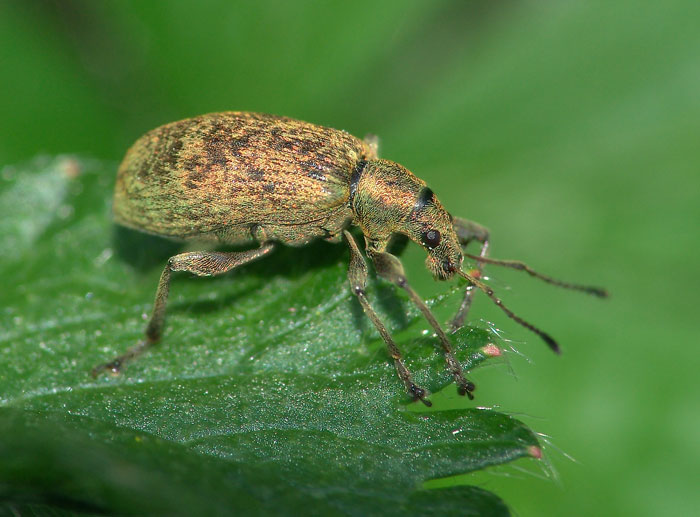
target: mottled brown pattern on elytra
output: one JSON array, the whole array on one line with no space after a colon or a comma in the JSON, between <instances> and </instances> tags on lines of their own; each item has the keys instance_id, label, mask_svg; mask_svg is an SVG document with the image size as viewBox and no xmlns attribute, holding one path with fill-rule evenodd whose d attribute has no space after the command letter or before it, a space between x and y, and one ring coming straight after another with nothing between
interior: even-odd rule
<instances>
[{"instance_id":1,"label":"mottled brown pattern on elytra","mask_svg":"<svg viewBox=\"0 0 700 517\"><path fill-rule=\"evenodd\" d=\"M133 152L120 169L118 183L121 193L115 195L115 215L120 223L153 233L178 238L194 237L219 239L226 234L225 242L240 242L251 238L245 231L223 231L225 227L237 228L252 218L259 221L271 237L292 244L312 238L338 234L352 216L348 204L350 174L359 160L373 157L373 151L366 143L344 132L282 117L241 112L230 112L205 115L165 125L146 134L132 148Z\"/></svg>"}]
</instances>

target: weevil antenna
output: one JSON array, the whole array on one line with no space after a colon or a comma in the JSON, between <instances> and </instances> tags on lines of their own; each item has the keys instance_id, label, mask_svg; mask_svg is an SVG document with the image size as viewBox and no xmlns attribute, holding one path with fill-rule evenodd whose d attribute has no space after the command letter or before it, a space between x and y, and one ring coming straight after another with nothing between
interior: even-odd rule
<instances>
[{"instance_id":1,"label":"weevil antenna","mask_svg":"<svg viewBox=\"0 0 700 517\"><path fill-rule=\"evenodd\" d=\"M457 273L482 291L513 320L541 337L545 342L555 353L560 354L560 348L555 339L548 334L537 327L519 317L504 305L502 301L496 296L492 288L482 282L475 277L459 269Z\"/></svg>"},{"instance_id":2,"label":"weevil antenna","mask_svg":"<svg viewBox=\"0 0 700 517\"><path fill-rule=\"evenodd\" d=\"M467 253L464 253L464 256L479 262L502 266L527 272L531 276L539 279L547 283L563 288L580 291L589 294L603 298L607 298L609 294L607 290L603 288L592 286L588 286L560 281L539 273L535 271L523 262L514 260L503 260L488 258Z\"/></svg>"}]
</instances>

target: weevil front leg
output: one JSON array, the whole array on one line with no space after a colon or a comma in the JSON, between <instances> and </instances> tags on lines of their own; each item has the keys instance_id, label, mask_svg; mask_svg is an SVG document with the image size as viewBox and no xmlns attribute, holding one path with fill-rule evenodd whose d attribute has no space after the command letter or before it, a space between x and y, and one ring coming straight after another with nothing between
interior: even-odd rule
<instances>
[{"instance_id":1,"label":"weevil front leg","mask_svg":"<svg viewBox=\"0 0 700 517\"><path fill-rule=\"evenodd\" d=\"M461 366L453 353L451 345L445 333L432 313L425 303L408 283L400 260L394 255L384 252L375 251L368 247L368 252L378 274L406 291L412 301L418 308L433 328L440 339L447 367L455 380L461 395L468 395L470 399L474 398L471 392L476 388L474 384L465 378Z\"/></svg>"},{"instance_id":2,"label":"weevil front leg","mask_svg":"<svg viewBox=\"0 0 700 517\"><path fill-rule=\"evenodd\" d=\"M101 371L108 371L114 374L118 374L126 362L136 357L158 342L162 335L165 323L166 307L170 287L171 273L175 271L184 271L192 273L198 276L215 276L226 272L267 255L274 247L274 243L263 243L259 248L240 252L192 252L184 253L171 257L162 272L156 293L152 315L146 328L144 339L121 355L109 362L99 365L92 369L92 376L97 377Z\"/></svg>"},{"instance_id":3,"label":"weevil front leg","mask_svg":"<svg viewBox=\"0 0 700 517\"><path fill-rule=\"evenodd\" d=\"M489 233L488 229L475 222L460 218L454 218L453 225L459 241L464 249L472 240L481 243L481 247L479 257L486 257L488 253L489 243ZM468 284L466 288L463 300L456 314L450 323L450 329L452 333L464 326L476 290L474 285ZM476 268L477 272L476 276L480 277L484 267L484 263L477 260Z\"/></svg>"},{"instance_id":4,"label":"weevil front leg","mask_svg":"<svg viewBox=\"0 0 700 517\"><path fill-rule=\"evenodd\" d=\"M348 277L352 293L357 297L364 311L373 323L385 342L390 355L394 360L397 373L399 377L404 383L407 390L414 400L419 400L429 407L432 403L425 399L426 392L413 382L411 374L404 364L399 350L385 326L369 303L365 291L367 276L367 266L353 237L346 229L344 234L348 242L350 250L350 259Z\"/></svg>"}]
</instances>

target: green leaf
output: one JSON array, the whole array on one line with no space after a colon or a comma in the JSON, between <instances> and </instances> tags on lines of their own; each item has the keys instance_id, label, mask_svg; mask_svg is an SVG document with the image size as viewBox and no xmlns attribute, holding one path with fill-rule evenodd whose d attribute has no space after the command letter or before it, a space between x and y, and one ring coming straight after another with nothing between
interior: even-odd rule
<instances>
[{"instance_id":1,"label":"green leaf","mask_svg":"<svg viewBox=\"0 0 700 517\"><path fill-rule=\"evenodd\" d=\"M433 408L409 402L381 340L346 287L346 247L322 242L300 249L281 248L274 256L215 279L174 277L164 342L131 364L120 377L90 378L90 368L125 350L141 337L162 264L179 249L175 244L112 226L109 207L114 166L59 156L3 172L0 196L3 259L0 268L5 286L2 292L0 399L0 496L11 507L40 512L53 508L112 513L230 513L234 508L243 513L384 514L438 512L480 515L509 513L500 498L476 487L458 486L440 490L418 489L425 480L466 473L540 453L534 432L510 416L482 408L456 394L435 341L417 311L390 287L374 281L369 294L401 346L417 381L432 391ZM490 358L486 346L498 341L488 330L467 327L452 337L461 362L470 370ZM443 320L459 302L460 285L429 303Z\"/></svg>"}]
</instances>

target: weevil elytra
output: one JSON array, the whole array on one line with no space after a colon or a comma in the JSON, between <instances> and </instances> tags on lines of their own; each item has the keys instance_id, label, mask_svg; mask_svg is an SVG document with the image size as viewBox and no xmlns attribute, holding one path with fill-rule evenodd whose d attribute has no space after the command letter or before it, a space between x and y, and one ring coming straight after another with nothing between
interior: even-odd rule
<instances>
[{"instance_id":1,"label":"weevil elytra","mask_svg":"<svg viewBox=\"0 0 700 517\"><path fill-rule=\"evenodd\" d=\"M450 215L423 181L397 163L378 158L376 138L371 136L361 140L345 132L283 117L247 112L225 112L209 114L167 124L144 134L128 151L118 171L113 206L116 223L142 231L177 240L204 240L233 245L249 244L257 247L246 251L226 252L187 252L170 257L162 273L144 339L123 355L93 369L93 376L106 369L117 374L126 362L160 340L164 327L166 306L172 271L185 271L201 276L218 275L268 255L277 245L302 246L315 239L349 243L350 256L348 276L351 290L387 345L398 374L412 398L430 405L426 391L415 384L397 346L366 296L367 265L348 227L357 225L365 236L365 250L378 275L404 290L433 328L442 347L447 367L462 395L472 396L475 385L466 379L446 334L425 303L407 281L400 259L386 251L392 237L402 233L427 251L426 267L436 279L447 280L459 274L468 281L463 300L450 326L453 331L464 325L476 287L488 295L508 316L540 336L556 352L560 348L551 336L512 313L480 278L484 264L495 264L520 269L553 284L606 297L604 289L563 283L537 273L521 262L488 259L489 233L482 225ZM475 260L476 269L469 273L461 268L465 256ZM467 254L465 248L472 241L481 245L479 255Z\"/></svg>"}]
</instances>

